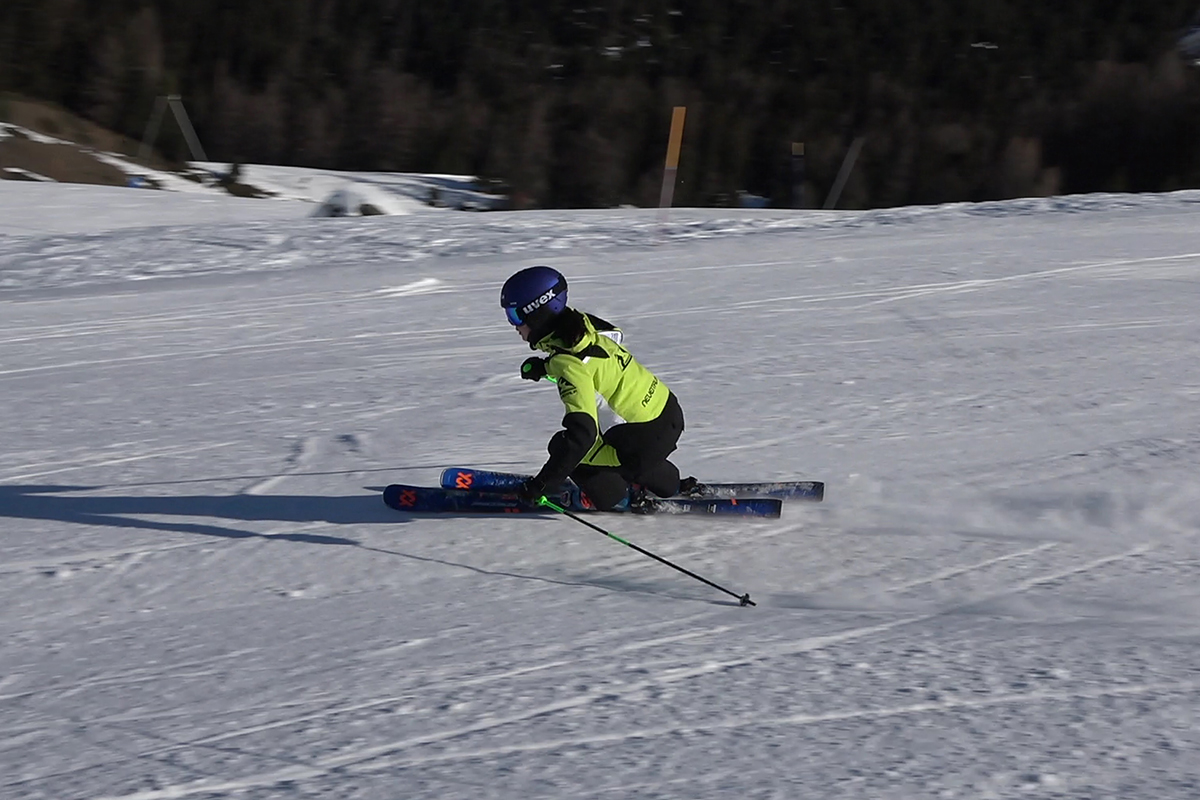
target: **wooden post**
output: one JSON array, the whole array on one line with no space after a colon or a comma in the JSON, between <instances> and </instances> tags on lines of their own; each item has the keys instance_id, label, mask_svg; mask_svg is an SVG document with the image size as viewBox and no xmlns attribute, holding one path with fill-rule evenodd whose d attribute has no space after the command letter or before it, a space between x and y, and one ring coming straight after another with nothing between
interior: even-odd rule
<instances>
[{"instance_id":1,"label":"wooden post","mask_svg":"<svg viewBox=\"0 0 1200 800\"><path fill-rule=\"evenodd\" d=\"M659 206L662 211L659 218L665 218L666 214L672 203L679 158L686 108L682 106L676 106L673 111L665 168L664 177Z\"/></svg>"}]
</instances>

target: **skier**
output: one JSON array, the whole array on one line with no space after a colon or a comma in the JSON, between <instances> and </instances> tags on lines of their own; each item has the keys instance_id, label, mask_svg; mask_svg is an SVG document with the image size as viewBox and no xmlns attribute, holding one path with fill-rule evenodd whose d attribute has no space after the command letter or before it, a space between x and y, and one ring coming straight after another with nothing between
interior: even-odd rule
<instances>
[{"instance_id":1,"label":"skier","mask_svg":"<svg viewBox=\"0 0 1200 800\"><path fill-rule=\"evenodd\" d=\"M610 510L628 497L631 510L649 510L646 490L661 497L702 492L704 487L691 478L680 479L679 469L668 459L684 429L684 415L675 395L621 344L621 331L606 321L568 306L566 277L548 266L533 266L517 272L504 283L499 300L507 318L530 348L550 354L546 357L531 356L521 366L521 378L537 381L546 376L555 382L566 411L562 428L548 442L549 459L537 474L524 482L519 495L533 503L571 477L599 510ZM600 431L597 393L624 422Z\"/></svg>"}]
</instances>

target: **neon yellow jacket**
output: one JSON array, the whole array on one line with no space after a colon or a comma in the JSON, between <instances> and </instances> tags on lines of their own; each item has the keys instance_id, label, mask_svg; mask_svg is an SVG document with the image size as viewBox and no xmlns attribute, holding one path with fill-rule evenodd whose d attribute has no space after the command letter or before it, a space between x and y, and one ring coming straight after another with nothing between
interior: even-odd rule
<instances>
[{"instance_id":1,"label":"neon yellow jacket","mask_svg":"<svg viewBox=\"0 0 1200 800\"><path fill-rule=\"evenodd\" d=\"M563 424L567 446L564 453L553 455L538 474L548 487L558 486L580 462L600 466L617 466L619 462L611 446L605 445L600 435L596 395L603 397L613 412L627 422L644 422L656 419L666 405L670 391L657 377L637 361L623 345L597 332L596 319L568 308L564 315L573 315L582 323L574 332L582 331L582 336L573 343L561 338L564 325L535 343L534 348L551 354L546 363L547 375L556 380L559 396L565 407Z\"/></svg>"}]
</instances>

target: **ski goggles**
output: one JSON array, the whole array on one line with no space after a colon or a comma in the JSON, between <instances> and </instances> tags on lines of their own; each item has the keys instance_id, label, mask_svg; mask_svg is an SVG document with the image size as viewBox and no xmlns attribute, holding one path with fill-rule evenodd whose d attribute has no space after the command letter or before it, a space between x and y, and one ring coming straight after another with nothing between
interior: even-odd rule
<instances>
[{"instance_id":1,"label":"ski goggles","mask_svg":"<svg viewBox=\"0 0 1200 800\"><path fill-rule=\"evenodd\" d=\"M519 309L515 307L505 307L506 316L509 322L514 326L518 326L525 324L523 319L521 318Z\"/></svg>"}]
</instances>

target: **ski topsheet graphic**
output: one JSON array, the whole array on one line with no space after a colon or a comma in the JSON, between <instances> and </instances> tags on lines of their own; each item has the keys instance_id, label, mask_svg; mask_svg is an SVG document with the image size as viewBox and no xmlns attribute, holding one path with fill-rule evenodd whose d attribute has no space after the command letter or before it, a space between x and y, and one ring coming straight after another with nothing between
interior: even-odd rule
<instances>
[{"instance_id":1,"label":"ski topsheet graphic","mask_svg":"<svg viewBox=\"0 0 1200 800\"><path fill-rule=\"evenodd\" d=\"M383 493L384 503L395 510L418 513L549 513L546 508L525 502L511 491L487 491L393 484L386 487ZM755 517L779 517L782 510L782 499L761 497L754 498L651 498L647 507L639 509L639 513L732 515ZM548 496L552 500L574 512L596 512L576 491L574 496L569 492ZM613 510L619 512L630 512L628 506L624 505Z\"/></svg>"},{"instance_id":2,"label":"ski topsheet graphic","mask_svg":"<svg viewBox=\"0 0 1200 800\"><path fill-rule=\"evenodd\" d=\"M771 497L794 500L821 501L824 495L824 483L819 481L776 481L772 482L745 482L705 483L706 491L699 497L706 498L735 498ZM514 491L530 476L516 473L482 470L466 467L454 467L443 470L441 477L442 488L493 492ZM578 494L578 487L569 482L562 490Z\"/></svg>"}]
</instances>

